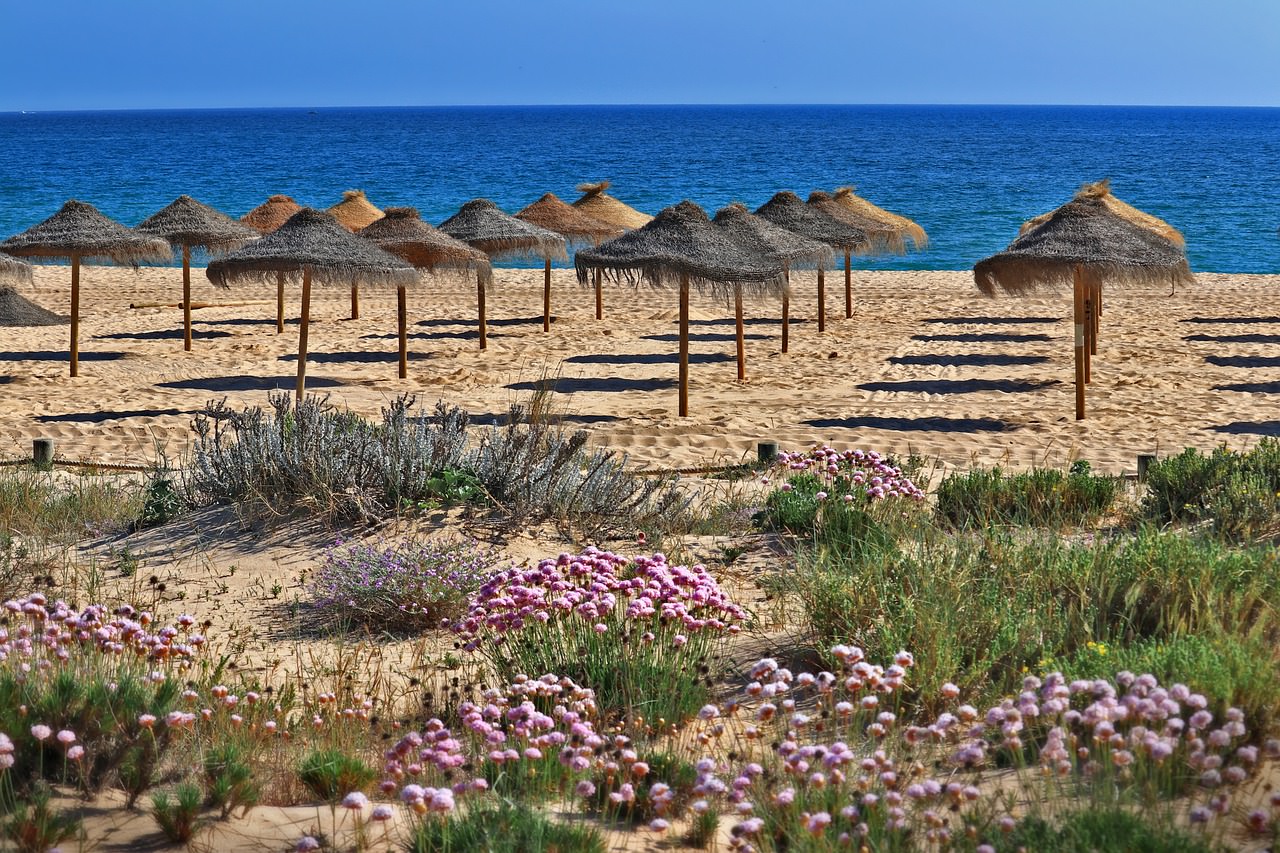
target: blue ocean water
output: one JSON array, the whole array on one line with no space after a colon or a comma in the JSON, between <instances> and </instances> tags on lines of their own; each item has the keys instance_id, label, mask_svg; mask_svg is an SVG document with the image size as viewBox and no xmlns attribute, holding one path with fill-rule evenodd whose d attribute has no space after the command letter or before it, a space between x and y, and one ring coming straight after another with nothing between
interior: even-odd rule
<instances>
[{"instance_id":1,"label":"blue ocean water","mask_svg":"<svg viewBox=\"0 0 1280 853\"><path fill-rule=\"evenodd\" d=\"M963 269L1007 245L1025 219L1064 203L1082 182L1110 176L1116 195L1183 230L1193 270L1280 274L1280 109L952 106L570 106L150 111L0 114L0 236L15 233L54 213L67 197L88 201L131 226L184 192L238 217L276 192L320 208L336 203L347 188L363 188L375 205L416 205L428 221L440 222L469 199L484 195L512 213L548 190L571 202L578 182L610 178L616 196L648 213L690 197L712 211L736 199L755 208L779 189L809 190L853 183L866 198L921 222L933 240L927 253L862 263L875 268Z\"/></svg>"}]
</instances>

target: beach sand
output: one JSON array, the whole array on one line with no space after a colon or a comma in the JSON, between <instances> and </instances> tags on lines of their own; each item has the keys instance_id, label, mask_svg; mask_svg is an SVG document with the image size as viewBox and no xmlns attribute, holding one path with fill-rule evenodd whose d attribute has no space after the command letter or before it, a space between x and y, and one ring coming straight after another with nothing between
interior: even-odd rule
<instances>
[{"instance_id":1,"label":"beach sand","mask_svg":"<svg viewBox=\"0 0 1280 853\"><path fill-rule=\"evenodd\" d=\"M675 292L605 283L605 320L596 321L592 291L577 285L570 270L554 271L552 332L541 331L541 270L498 270L489 302L489 348L477 349L473 282L427 278L410 296L410 378L396 379L395 292L363 288L360 319L351 322L346 288L314 288L308 378L336 404L370 416L401 392L464 406L482 424L501 416L547 376L556 377L556 407L591 432L593 442L627 452L640 467L679 468L739 461L765 439L793 449L820 441L938 458L949 467L998 463L1021 468L1084 459L1103 472L1134 470L1138 453L1174 453L1186 446L1246 446L1280 430L1273 403L1280 390L1280 319L1273 306L1277 276L1200 274L1195 288L1107 291L1086 421L1075 421L1069 293L1022 298L981 296L967 272L855 271L853 319L844 319L843 280L836 272L827 283L827 332L815 329L816 274L794 275L790 353L781 354L778 302L747 302L747 382L736 382L732 307L693 295L690 418L677 418L677 325ZM82 275L81 376L67 376L67 327L0 328L0 457L27 456L32 437L55 437L60 457L145 465L162 452L178 461L189 446L191 413L224 396L232 406L265 405L268 388L294 388L298 289L288 291L286 332L275 335L273 286L216 290L199 271L193 271L193 302L259 304L194 309L195 349L183 352L179 308L130 308L131 304L178 302L181 284L178 269L90 267ZM70 310L67 268L42 267L22 294L61 314Z\"/></svg>"}]
</instances>

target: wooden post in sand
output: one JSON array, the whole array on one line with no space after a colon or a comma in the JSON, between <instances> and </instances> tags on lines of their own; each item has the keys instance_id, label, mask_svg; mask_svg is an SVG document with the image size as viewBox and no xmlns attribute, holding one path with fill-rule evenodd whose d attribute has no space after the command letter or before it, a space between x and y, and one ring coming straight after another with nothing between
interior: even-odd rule
<instances>
[{"instance_id":1,"label":"wooden post in sand","mask_svg":"<svg viewBox=\"0 0 1280 853\"><path fill-rule=\"evenodd\" d=\"M689 344L689 278L687 274L682 274L681 278L679 298L679 323L680 327L679 356L679 378L678 407L679 417L688 417Z\"/></svg>"},{"instance_id":2,"label":"wooden post in sand","mask_svg":"<svg viewBox=\"0 0 1280 853\"><path fill-rule=\"evenodd\" d=\"M303 271L300 325L298 351L298 360L295 405L300 407L304 399L308 332L309 322L309 307L311 291L311 281L309 268L304 266Z\"/></svg>"},{"instance_id":3,"label":"wooden post in sand","mask_svg":"<svg viewBox=\"0 0 1280 853\"><path fill-rule=\"evenodd\" d=\"M285 273L282 271L277 272L277 307L276 334L282 334L284 330L284 303Z\"/></svg>"},{"instance_id":4,"label":"wooden post in sand","mask_svg":"<svg viewBox=\"0 0 1280 853\"><path fill-rule=\"evenodd\" d=\"M845 288L845 302L846 310L845 315L846 319L852 318L852 298L851 275L851 257L850 253L846 251L844 260Z\"/></svg>"},{"instance_id":5,"label":"wooden post in sand","mask_svg":"<svg viewBox=\"0 0 1280 853\"><path fill-rule=\"evenodd\" d=\"M789 265L783 264L784 278L784 290L782 296L782 318L781 341L781 353L788 353L789 335Z\"/></svg>"},{"instance_id":6,"label":"wooden post in sand","mask_svg":"<svg viewBox=\"0 0 1280 853\"><path fill-rule=\"evenodd\" d=\"M486 311L486 299L484 279L482 274L478 274L477 279L477 286L479 334L479 347L482 351L487 348Z\"/></svg>"},{"instance_id":7,"label":"wooden post in sand","mask_svg":"<svg viewBox=\"0 0 1280 853\"><path fill-rule=\"evenodd\" d=\"M1087 282L1082 285L1084 302L1084 330L1085 336L1084 359L1084 372L1086 385L1091 383L1092 379L1091 370L1091 357L1093 350L1092 285Z\"/></svg>"},{"instance_id":8,"label":"wooden post in sand","mask_svg":"<svg viewBox=\"0 0 1280 853\"><path fill-rule=\"evenodd\" d=\"M602 299L602 271L598 267L594 272L595 304L595 316L597 320L601 320L603 304Z\"/></svg>"},{"instance_id":9,"label":"wooden post in sand","mask_svg":"<svg viewBox=\"0 0 1280 853\"><path fill-rule=\"evenodd\" d=\"M79 255L71 255L71 317L70 340L70 377L78 377L78 348L79 318L79 295L80 259Z\"/></svg>"},{"instance_id":10,"label":"wooden post in sand","mask_svg":"<svg viewBox=\"0 0 1280 853\"><path fill-rule=\"evenodd\" d=\"M821 333L825 331L825 281L823 267L818 267L818 332Z\"/></svg>"},{"instance_id":11,"label":"wooden post in sand","mask_svg":"<svg viewBox=\"0 0 1280 853\"><path fill-rule=\"evenodd\" d=\"M398 312L399 352L399 369L398 374L400 379L407 379L407 297L405 284L397 287Z\"/></svg>"},{"instance_id":12,"label":"wooden post in sand","mask_svg":"<svg viewBox=\"0 0 1280 853\"><path fill-rule=\"evenodd\" d=\"M359 319L359 303L358 284L354 283L351 286L351 319L354 320Z\"/></svg>"},{"instance_id":13,"label":"wooden post in sand","mask_svg":"<svg viewBox=\"0 0 1280 853\"><path fill-rule=\"evenodd\" d=\"M544 262L544 292L543 329L544 333L549 332L550 326L551 284L551 262L550 258L546 258Z\"/></svg>"},{"instance_id":14,"label":"wooden post in sand","mask_svg":"<svg viewBox=\"0 0 1280 853\"><path fill-rule=\"evenodd\" d=\"M51 438L37 438L32 440L32 462L36 470L45 471L52 471L55 452L55 440Z\"/></svg>"},{"instance_id":15,"label":"wooden post in sand","mask_svg":"<svg viewBox=\"0 0 1280 853\"><path fill-rule=\"evenodd\" d=\"M1085 286L1082 269L1078 264L1075 268L1074 285L1074 309L1073 313L1074 327L1075 383L1076 419L1082 421L1085 417L1085 363L1086 356L1085 325Z\"/></svg>"},{"instance_id":16,"label":"wooden post in sand","mask_svg":"<svg viewBox=\"0 0 1280 853\"><path fill-rule=\"evenodd\" d=\"M1100 324L1102 295L1102 287L1101 280L1095 278L1092 284L1092 311L1093 327L1091 341L1091 354L1097 355L1098 350L1098 340L1100 328Z\"/></svg>"},{"instance_id":17,"label":"wooden post in sand","mask_svg":"<svg viewBox=\"0 0 1280 853\"><path fill-rule=\"evenodd\" d=\"M741 285L735 285L736 348L737 362L737 377L739 382L745 381L746 376L745 371L744 323L743 316L743 303Z\"/></svg>"},{"instance_id":18,"label":"wooden post in sand","mask_svg":"<svg viewBox=\"0 0 1280 853\"><path fill-rule=\"evenodd\" d=\"M184 351L192 351L191 307L190 253L190 247L184 243L183 248L183 306L184 328Z\"/></svg>"}]
</instances>

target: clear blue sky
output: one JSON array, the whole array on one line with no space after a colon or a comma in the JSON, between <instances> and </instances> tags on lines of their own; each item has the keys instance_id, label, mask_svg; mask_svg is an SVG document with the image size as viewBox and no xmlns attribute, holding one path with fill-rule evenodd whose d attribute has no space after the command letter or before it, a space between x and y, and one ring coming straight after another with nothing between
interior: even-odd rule
<instances>
[{"instance_id":1,"label":"clear blue sky","mask_svg":"<svg viewBox=\"0 0 1280 853\"><path fill-rule=\"evenodd\" d=\"M878 0L457 0L46 0L34 3L0 0L5 45L0 54L0 110L208 107L618 103L958 103L1280 105L1280 0Z\"/></svg>"}]
</instances>

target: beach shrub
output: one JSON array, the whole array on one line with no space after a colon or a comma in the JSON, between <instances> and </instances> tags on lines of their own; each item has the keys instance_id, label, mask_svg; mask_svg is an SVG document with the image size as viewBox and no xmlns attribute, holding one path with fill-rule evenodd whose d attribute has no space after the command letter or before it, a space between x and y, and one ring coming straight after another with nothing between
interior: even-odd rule
<instances>
[{"instance_id":1,"label":"beach shrub","mask_svg":"<svg viewBox=\"0 0 1280 853\"><path fill-rule=\"evenodd\" d=\"M456 618L466 610L469 598L481 588L495 561L494 554L467 540L430 539L401 541L387 546L357 543L339 543L324 553L322 562L307 582L314 609L326 625L346 628L356 626L391 633L406 633L438 627L442 621Z\"/></svg>"},{"instance_id":2,"label":"beach shrub","mask_svg":"<svg viewBox=\"0 0 1280 853\"><path fill-rule=\"evenodd\" d=\"M225 820L235 809L240 809L242 816L258 803L261 793L260 787L254 778L250 755L242 744L231 741L223 741L209 747L202 757L206 802L220 810L220 817Z\"/></svg>"},{"instance_id":3,"label":"beach shrub","mask_svg":"<svg viewBox=\"0 0 1280 853\"><path fill-rule=\"evenodd\" d=\"M246 503L274 514L312 513L337 521L367 521L438 500L478 503L516 522L551 519L592 534L618 528L635 529L680 512L686 502L669 480L638 477L626 469L626 457L610 451L587 449L585 432L567 432L557 424L528 419L523 409L514 406L507 423L469 439L467 411L438 402L431 416L418 413L414 397L402 395L383 409L380 424L331 408L325 395L310 395L297 406L290 394L270 394L271 409L232 410L224 402L211 403L194 419L195 442L183 495L195 505Z\"/></svg>"},{"instance_id":4,"label":"beach shrub","mask_svg":"<svg viewBox=\"0 0 1280 853\"><path fill-rule=\"evenodd\" d=\"M515 567L492 574L472 601L467 613L452 624L467 650L482 655L505 681L527 673L556 672L592 689L603 714L673 724L693 715L709 696L710 673L725 637L738 632L747 614L724 593L706 567L670 565L662 554L629 558L591 548L576 556L564 554L531 567Z\"/></svg>"},{"instance_id":5,"label":"beach shrub","mask_svg":"<svg viewBox=\"0 0 1280 853\"><path fill-rule=\"evenodd\" d=\"M0 466L0 535L67 544L82 538L127 529L139 515L142 506L141 491L133 481L122 477L92 473L75 476L54 472L41 472L22 466Z\"/></svg>"},{"instance_id":6,"label":"beach shrub","mask_svg":"<svg viewBox=\"0 0 1280 853\"><path fill-rule=\"evenodd\" d=\"M376 779L376 771L357 756L351 755L341 749L322 749L309 752L299 764L297 772L299 779L313 795L324 801L333 802L352 792L365 792Z\"/></svg>"},{"instance_id":7,"label":"beach shrub","mask_svg":"<svg viewBox=\"0 0 1280 853\"><path fill-rule=\"evenodd\" d=\"M1213 853L1218 847L1184 829L1124 809L1112 808L1072 811L1063 816L1048 818L1033 816L1022 821L1007 835L999 838L994 849L1002 853L1014 853L1021 850L1034 850L1038 853L1077 853L1084 850L1093 853Z\"/></svg>"},{"instance_id":8,"label":"beach shrub","mask_svg":"<svg viewBox=\"0 0 1280 853\"><path fill-rule=\"evenodd\" d=\"M1246 540L1275 534L1280 507L1280 441L1268 437L1246 452L1235 451L1222 446L1207 455L1189 447L1180 454L1155 461L1148 469L1145 495L1141 508L1142 518L1159 524L1209 522L1215 533L1236 540Z\"/></svg>"},{"instance_id":9,"label":"beach shrub","mask_svg":"<svg viewBox=\"0 0 1280 853\"><path fill-rule=\"evenodd\" d=\"M1035 469L1026 473L1008 474L998 467L949 475L940 483L936 493L936 514L941 523L952 528L978 528L999 525L1043 527L1055 529L1093 525L1110 510L1120 490L1122 481L1118 478L1093 474L1086 463L1076 463L1068 474L1056 469Z\"/></svg>"},{"instance_id":10,"label":"beach shrub","mask_svg":"<svg viewBox=\"0 0 1280 853\"><path fill-rule=\"evenodd\" d=\"M164 835L169 841L180 844L186 844L192 840L201 827L200 813L202 802L202 793L198 786L188 783L178 784L172 793L161 791L152 796L153 817Z\"/></svg>"},{"instance_id":11,"label":"beach shrub","mask_svg":"<svg viewBox=\"0 0 1280 853\"><path fill-rule=\"evenodd\" d=\"M921 503L925 494L901 470L875 451L850 450L838 451L826 445L816 445L808 451L781 452L771 472L774 478L786 478L779 486L768 494L758 521L764 526L799 534L810 534L822 527L838 527L852 519L855 525L861 525L865 510L875 503L894 498Z\"/></svg>"},{"instance_id":12,"label":"beach shrub","mask_svg":"<svg viewBox=\"0 0 1280 853\"><path fill-rule=\"evenodd\" d=\"M418 822L410 835L406 848L411 853L438 853L442 851L487 851L491 853L526 853L530 851L554 851L558 853L604 853L608 849L604 838L597 829L589 826L557 822L545 813L523 803L498 800L467 811L457 817Z\"/></svg>"},{"instance_id":13,"label":"beach shrub","mask_svg":"<svg viewBox=\"0 0 1280 853\"><path fill-rule=\"evenodd\" d=\"M25 796L4 804L3 835L11 842L18 853L46 853L61 843L84 834L81 820L73 815L54 808L51 804L51 790L42 784Z\"/></svg>"}]
</instances>

